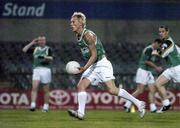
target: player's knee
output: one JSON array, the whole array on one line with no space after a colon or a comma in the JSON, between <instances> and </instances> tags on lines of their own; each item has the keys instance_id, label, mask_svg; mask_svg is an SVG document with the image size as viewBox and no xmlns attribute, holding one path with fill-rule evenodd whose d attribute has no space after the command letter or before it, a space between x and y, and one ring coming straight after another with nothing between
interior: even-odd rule
<instances>
[{"instance_id":1,"label":"player's knee","mask_svg":"<svg viewBox=\"0 0 180 128\"><path fill-rule=\"evenodd\" d=\"M85 91L87 89L82 85L78 85L77 88L79 92Z\"/></svg>"},{"instance_id":2,"label":"player's knee","mask_svg":"<svg viewBox=\"0 0 180 128\"><path fill-rule=\"evenodd\" d=\"M141 94L145 91L142 89L138 92Z\"/></svg>"},{"instance_id":3,"label":"player's knee","mask_svg":"<svg viewBox=\"0 0 180 128\"><path fill-rule=\"evenodd\" d=\"M161 86L162 85L158 83L160 82L156 81L154 85L155 85L156 88L160 88Z\"/></svg>"},{"instance_id":4,"label":"player's knee","mask_svg":"<svg viewBox=\"0 0 180 128\"><path fill-rule=\"evenodd\" d=\"M110 89L111 90L108 90L109 93L113 95L115 94L115 91Z\"/></svg>"},{"instance_id":5,"label":"player's knee","mask_svg":"<svg viewBox=\"0 0 180 128\"><path fill-rule=\"evenodd\" d=\"M38 88L36 87L32 87L32 91L35 92L37 92Z\"/></svg>"},{"instance_id":6,"label":"player's knee","mask_svg":"<svg viewBox=\"0 0 180 128\"><path fill-rule=\"evenodd\" d=\"M44 93L49 93L49 89L44 89Z\"/></svg>"},{"instance_id":7,"label":"player's knee","mask_svg":"<svg viewBox=\"0 0 180 128\"><path fill-rule=\"evenodd\" d=\"M149 90L149 95L154 95L155 93L155 91L153 90Z\"/></svg>"},{"instance_id":8,"label":"player's knee","mask_svg":"<svg viewBox=\"0 0 180 128\"><path fill-rule=\"evenodd\" d=\"M118 91L117 93L116 89L108 89L108 92L113 95L117 95Z\"/></svg>"},{"instance_id":9,"label":"player's knee","mask_svg":"<svg viewBox=\"0 0 180 128\"><path fill-rule=\"evenodd\" d=\"M80 80L77 86L78 91L81 92L86 90L86 87L87 89L90 83L90 81L89 80L85 78L85 79Z\"/></svg>"},{"instance_id":10,"label":"player's knee","mask_svg":"<svg viewBox=\"0 0 180 128\"><path fill-rule=\"evenodd\" d=\"M155 94L156 90L154 89L150 89L149 93L154 94Z\"/></svg>"}]
</instances>

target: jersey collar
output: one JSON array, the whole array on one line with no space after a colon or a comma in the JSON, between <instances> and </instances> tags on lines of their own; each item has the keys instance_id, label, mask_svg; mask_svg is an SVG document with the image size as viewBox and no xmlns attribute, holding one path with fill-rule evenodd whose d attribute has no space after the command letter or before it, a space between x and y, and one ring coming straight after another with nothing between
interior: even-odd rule
<instances>
[{"instance_id":1,"label":"jersey collar","mask_svg":"<svg viewBox=\"0 0 180 128\"><path fill-rule=\"evenodd\" d=\"M79 39L76 40L81 41L83 37L84 33L86 29L87 28L84 28Z\"/></svg>"},{"instance_id":2,"label":"jersey collar","mask_svg":"<svg viewBox=\"0 0 180 128\"><path fill-rule=\"evenodd\" d=\"M46 49L46 46L42 47L39 46L38 49L42 51Z\"/></svg>"}]
</instances>

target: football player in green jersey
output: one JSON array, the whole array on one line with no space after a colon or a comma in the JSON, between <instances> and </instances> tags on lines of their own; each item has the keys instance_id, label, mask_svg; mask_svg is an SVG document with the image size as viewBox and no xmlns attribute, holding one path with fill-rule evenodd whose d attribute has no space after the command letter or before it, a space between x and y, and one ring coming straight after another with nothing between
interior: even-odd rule
<instances>
[{"instance_id":1,"label":"football player in green jersey","mask_svg":"<svg viewBox=\"0 0 180 128\"><path fill-rule=\"evenodd\" d=\"M155 104L155 95L156 89L154 85L155 82L153 74L154 70L155 70L158 74L162 72L162 67L158 66L155 62L155 58L158 58L158 56L152 54L154 50L155 50L159 49L162 43L162 40L160 39L155 39L153 43L152 44L147 46L143 51L140 58L139 63L139 67L137 71L136 76L137 89L133 93L132 95L136 97L143 93L146 85L148 86L149 92L149 99L150 105L149 107L151 112L156 112L157 110L157 108ZM126 101L126 102L124 106L126 112L130 112L130 108L132 104L130 101Z\"/></svg>"},{"instance_id":2,"label":"football player in green jersey","mask_svg":"<svg viewBox=\"0 0 180 128\"><path fill-rule=\"evenodd\" d=\"M45 36L40 36L36 39L35 39L24 47L23 50L23 52L33 54L33 78L31 96L31 100L30 111L35 111L36 106L36 102L38 89L40 83L43 84L43 89L45 93L44 96L44 101L43 112L47 112L49 108L49 85L51 81L51 63L53 59L52 55L52 51L49 46L46 45L46 40ZM38 45L34 48L32 48L33 45Z\"/></svg>"},{"instance_id":3,"label":"football player in green jersey","mask_svg":"<svg viewBox=\"0 0 180 128\"><path fill-rule=\"evenodd\" d=\"M164 57L167 62L167 63L169 66L169 68L164 71L158 78L155 83L159 93L161 96L163 100L162 103L163 103L163 107L159 110L162 111L160 112L168 110L171 106L171 104L168 98L167 99L167 95L165 87L162 85L164 85L170 80L174 80L172 81L180 83L180 48L177 46L169 35L169 28L166 26L160 26L159 29L159 34L163 42L161 47L157 52L163 59Z\"/></svg>"},{"instance_id":4,"label":"football player in green jersey","mask_svg":"<svg viewBox=\"0 0 180 128\"><path fill-rule=\"evenodd\" d=\"M84 119L85 113L85 107L87 96L86 89L90 84L95 85L96 85L101 82L105 84L106 85L109 92L110 93L117 96L121 97L130 101L136 105L140 113L140 117L143 117L145 113L145 104L144 102L137 99L131 95L126 91L124 89L118 88L115 85L114 80L115 78L113 74L113 69L110 61L106 59L105 51L102 44L100 40L95 33L88 29L86 29L86 18L84 14L80 12L76 12L72 15L71 20L71 26L72 30L76 35L78 43L77 45L80 47L82 56L88 62L84 65L86 66L81 67L79 73L82 73L82 76L77 86L78 90L78 110L68 110L69 115L73 117L77 118L81 120Z\"/></svg>"}]
</instances>

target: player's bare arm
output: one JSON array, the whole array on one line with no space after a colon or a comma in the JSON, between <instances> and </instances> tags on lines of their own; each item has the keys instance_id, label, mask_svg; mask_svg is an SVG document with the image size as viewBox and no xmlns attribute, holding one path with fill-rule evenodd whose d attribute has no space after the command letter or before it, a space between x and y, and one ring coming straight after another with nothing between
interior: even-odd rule
<instances>
[{"instance_id":1,"label":"player's bare arm","mask_svg":"<svg viewBox=\"0 0 180 128\"><path fill-rule=\"evenodd\" d=\"M39 59L43 59L41 60L46 62L47 61L52 61L53 59L53 57L51 56L39 56Z\"/></svg>"},{"instance_id":2,"label":"player's bare arm","mask_svg":"<svg viewBox=\"0 0 180 128\"><path fill-rule=\"evenodd\" d=\"M53 59L53 57L51 56L46 56L43 58L49 61L52 61Z\"/></svg>"},{"instance_id":3,"label":"player's bare arm","mask_svg":"<svg viewBox=\"0 0 180 128\"><path fill-rule=\"evenodd\" d=\"M90 51L91 56L88 61L84 67L80 68L80 72L82 72L86 70L88 68L93 64L94 64L97 59L97 53L95 44L96 40L96 36L92 33L91 32L87 32L84 36L84 38L88 45L88 47Z\"/></svg>"},{"instance_id":4,"label":"player's bare arm","mask_svg":"<svg viewBox=\"0 0 180 128\"><path fill-rule=\"evenodd\" d=\"M155 64L151 61L145 61L145 64L155 69L158 73L162 72L163 68L162 70L162 67L160 67Z\"/></svg>"},{"instance_id":5,"label":"player's bare arm","mask_svg":"<svg viewBox=\"0 0 180 128\"><path fill-rule=\"evenodd\" d=\"M53 57L51 49L49 47L48 51L48 55L43 58L47 61L53 61Z\"/></svg>"},{"instance_id":6,"label":"player's bare arm","mask_svg":"<svg viewBox=\"0 0 180 128\"><path fill-rule=\"evenodd\" d=\"M47 62L53 61L53 57L50 49L48 51L48 55L44 56L40 56L40 58L43 59L41 60L46 62L49 61ZM49 52L50 52L50 53L49 54Z\"/></svg>"},{"instance_id":7,"label":"player's bare arm","mask_svg":"<svg viewBox=\"0 0 180 128\"><path fill-rule=\"evenodd\" d=\"M29 49L31 47L37 43L38 39L36 38L34 39L21 50L26 53Z\"/></svg>"}]
</instances>

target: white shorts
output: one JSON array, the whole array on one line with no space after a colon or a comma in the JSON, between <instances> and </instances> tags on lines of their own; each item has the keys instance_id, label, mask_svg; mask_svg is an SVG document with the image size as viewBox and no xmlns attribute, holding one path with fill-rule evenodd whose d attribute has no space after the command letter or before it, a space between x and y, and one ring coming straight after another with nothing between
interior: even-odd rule
<instances>
[{"instance_id":1,"label":"white shorts","mask_svg":"<svg viewBox=\"0 0 180 128\"><path fill-rule=\"evenodd\" d=\"M146 85L151 85L155 83L154 77L150 71L145 70L141 68L138 68L137 72L136 73L136 83Z\"/></svg>"},{"instance_id":2,"label":"white shorts","mask_svg":"<svg viewBox=\"0 0 180 128\"><path fill-rule=\"evenodd\" d=\"M167 69L161 74L164 75L167 79L171 80L171 78L174 82L179 83L180 81L180 65L177 66L175 66Z\"/></svg>"},{"instance_id":3,"label":"white shorts","mask_svg":"<svg viewBox=\"0 0 180 128\"><path fill-rule=\"evenodd\" d=\"M51 69L42 67L38 67L34 69L33 70L33 78L31 79L35 80L39 80L41 83L46 84L50 83L51 81Z\"/></svg>"},{"instance_id":4,"label":"white shorts","mask_svg":"<svg viewBox=\"0 0 180 128\"><path fill-rule=\"evenodd\" d=\"M92 85L98 85L99 83L103 83L110 80L115 79L114 75L113 74L113 70L111 62L109 60L108 61L106 57L105 57L96 63L92 65L83 73L81 78L85 78L89 79Z\"/></svg>"}]
</instances>

